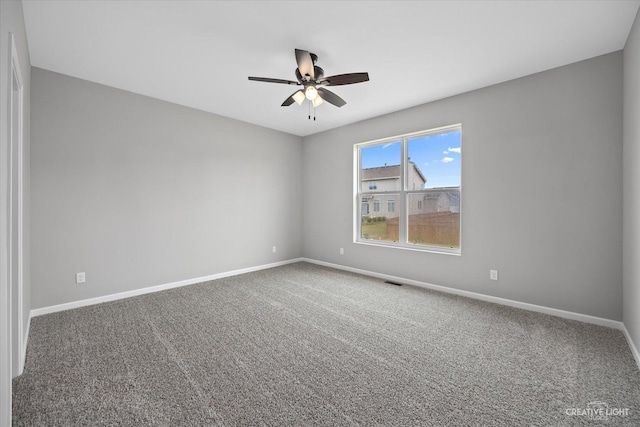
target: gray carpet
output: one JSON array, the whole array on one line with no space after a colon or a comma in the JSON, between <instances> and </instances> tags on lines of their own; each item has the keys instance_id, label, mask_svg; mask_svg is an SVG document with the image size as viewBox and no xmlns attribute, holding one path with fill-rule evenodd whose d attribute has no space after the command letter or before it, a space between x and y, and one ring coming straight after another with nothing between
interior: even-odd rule
<instances>
[{"instance_id":1,"label":"gray carpet","mask_svg":"<svg viewBox=\"0 0 640 427\"><path fill-rule=\"evenodd\" d=\"M640 425L640 375L624 337L620 331L407 286L397 287L376 279L301 263L103 304L33 318L24 374L13 381L13 409L15 424L28 426L123 425L195 426L204 425L395 425L399 426ZM567 415L568 410L593 408L593 404L629 410L627 416L604 413L606 420L594 421L587 415Z\"/></svg>"}]
</instances>

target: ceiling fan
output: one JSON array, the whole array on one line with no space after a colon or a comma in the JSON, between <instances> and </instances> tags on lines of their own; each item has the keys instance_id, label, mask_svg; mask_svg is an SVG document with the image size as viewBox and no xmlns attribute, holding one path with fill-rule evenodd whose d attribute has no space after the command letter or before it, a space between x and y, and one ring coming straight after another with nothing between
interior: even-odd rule
<instances>
[{"instance_id":1,"label":"ceiling fan","mask_svg":"<svg viewBox=\"0 0 640 427\"><path fill-rule=\"evenodd\" d=\"M309 100L314 109L325 101L338 107L341 107L347 103L339 96L325 88L324 86L334 86L354 84L369 81L368 72L342 74L328 77L324 77L324 70L316 64L318 56L305 50L295 49L295 55L298 67L295 71L297 81L270 78L256 77L248 77L248 80L300 86L304 87L296 91L283 102L280 106L287 106L291 105L295 102L300 106L305 99Z\"/></svg>"}]
</instances>

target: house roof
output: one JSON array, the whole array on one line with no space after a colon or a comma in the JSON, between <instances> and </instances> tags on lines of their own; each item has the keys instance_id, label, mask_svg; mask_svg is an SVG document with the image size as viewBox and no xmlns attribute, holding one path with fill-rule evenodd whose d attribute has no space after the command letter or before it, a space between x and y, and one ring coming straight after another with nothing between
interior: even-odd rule
<instances>
[{"instance_id":1,"label":"house roof","mask_svg":"<svg viewBox=\"0 0 640 427\"><path fill-rule=\"evenodd\" d=\"M367 168L362 170L360 175L362 180L372 180L385 179L396 178L400 177L401 173L401 165L396 165L386 166L386 165L381 167Z\"/></svg>"},{"instance_id":2,"label":"house roof","mask_svg":"<svg viewBox=\"0 0 640 427\"><path fill-rule=\"evenodd\" d=\"M395 178L399 178L402 172L400 165L384 165L386 166L370 168L362 169L360 177L362 181L378 180ZM426 179L420 170L415 163L411 162L410 163L414 168L423 181L426 183Z\"/></svg>"}]
</instances>

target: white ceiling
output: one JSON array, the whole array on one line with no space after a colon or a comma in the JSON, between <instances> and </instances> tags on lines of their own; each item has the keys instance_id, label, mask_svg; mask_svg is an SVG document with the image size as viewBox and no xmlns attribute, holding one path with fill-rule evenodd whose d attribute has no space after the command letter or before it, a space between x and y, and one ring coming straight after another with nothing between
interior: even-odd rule
<instances>
[{"instance_id":1,"label":"white ceiling","mask_svg":"<svg viewBox=\"0 0 640 427\"><path fill-rule=\"evenodd\" d=\"M640 4L640 0L624 1L333 1L93 1L38 1L22 0L32 65L83 79L302 136L395 111L622 49ZM248 81L248 75L295 80L294 47L316 53L326 75L369 71L370 82L331 88L348 102L342 109L325 103L316 110L317 121L307 120L307 105L279 106L296 89L292 86Z\"/></svg>"}]
</instances>

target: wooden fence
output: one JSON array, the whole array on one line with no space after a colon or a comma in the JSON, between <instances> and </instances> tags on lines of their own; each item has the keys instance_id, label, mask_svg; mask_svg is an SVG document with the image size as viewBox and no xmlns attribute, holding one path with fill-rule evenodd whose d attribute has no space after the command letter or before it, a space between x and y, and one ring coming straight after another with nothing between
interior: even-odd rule
<instances>
[{"instance_id":1,"label":"wooden fence","mask_svg":"<svg viewBox=\"0 0 640 427\"><path fill-rule=\"evenodd\" d=\"M445 212L409 215L409 227L408 242L418 244L422 244L458 248L460 245L460 213ZM399 218L390 218L386 220L386 230L383 235L377 236L377 238L390 241L398 241L399 227L398 228Z\"/></svg>"}]
</instances>

